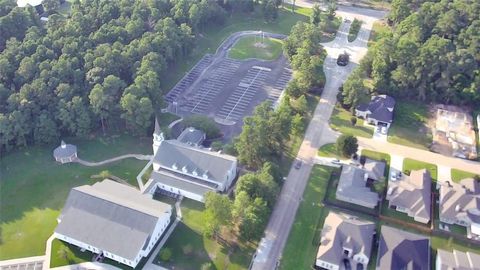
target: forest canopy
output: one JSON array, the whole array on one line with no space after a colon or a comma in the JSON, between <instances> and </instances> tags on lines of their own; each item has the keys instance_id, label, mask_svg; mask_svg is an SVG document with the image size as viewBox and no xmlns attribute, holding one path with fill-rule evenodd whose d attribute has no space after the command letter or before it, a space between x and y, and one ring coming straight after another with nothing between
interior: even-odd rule
<instances>
[{"instance_id":1,"label":"forest canopy","mask_svg":"<svg viewBox=\"0 0 480 270\"><path fill-rule=\"evenodd\" d=\"M120 126L143 136L151 125L154 112L160 109L164 92L168 90L162 88L161 74L175 61L188 55L193 48L195 34L209 24L222 24L228 12L235 8L247 10L254 6L251 0L236 1L234 5L227 1L201 0L196 1L178 0L147 0L143 1L127 0L114 1L102 0L90 0L74 1L71 6L71 12L68 17L58 14L50 15L47 23L42 23L33 7L17 8L15 0L0 0L0 148L6 149L31 143L47 143L57 140L61 136L82 136L101 126L104 130L112 126Z\"/></svg>"},{"instance_id":2,"label":"forest canopy","mask_svg":"<svg viewBox=\"0 0 480 270\"><path fill-rule=\"evenodd\" d=\"M376 92L385 93L398 97L434 102L480 107L480 2L473 0L444 0L436 2L427 2L415 0L394 0L388 19L392 27L392 32L376 43L362 63L362 67L366 73L373 80L373 87ZM345 96L351 96L351 93L344 93Z\"/></svg>"}]
</instances>

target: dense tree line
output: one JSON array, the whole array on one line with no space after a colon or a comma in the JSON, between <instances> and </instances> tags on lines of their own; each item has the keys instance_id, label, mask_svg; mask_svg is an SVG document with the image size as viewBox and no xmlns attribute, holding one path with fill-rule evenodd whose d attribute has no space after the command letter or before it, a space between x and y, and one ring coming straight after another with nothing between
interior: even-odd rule
<instances>
[{"instance_id":1,"label":"dense tree line","mask_svg":"<svg viewBox=\"0 0 480 270\"><path fill-rule=\"evenodd\" d=\"M233 201L226 196L211 192L206 194L205 203L206 211L205 234L208 236L220 236L222 231L225 230L236 233L239 237L245 240L260 239L274 205L279 189L279 184L281 180L281 175L279 172L279 168L272 163L266 162L258 172L254 173L248 173L240 177L235 188L235 196Z\"/></svg>"},{"instance_id":2,"label":"dense tree line","mask_svg":"<svg viewBox=\"0 0 480 270\"><path fill-rule=\"evenodd\" d=\"M396 97L451 104L475 106L479 107L480 100L480 2L471 0L460 0L431 2L408 0L395 0L389 18L392 27L392 31L376 43L362 62L360 70L348 79L344 86L344 97L349 105L356 103L357 92L362 88L362 73L371 78L373 83L373 91L381 93L387 93Z\"/></svg>"},{"instance_id":3,"label":"dense tree line","mask_svg":"<svg viewBox=\"0 0 480 270\"><path fill-rule=\"evenodd\" d=\"M323 87L325 82L325 76L323 70L323 62L326 56L326 52L325 51L320 43L322 35L322 29L327 26L319 22L319 15L314 14L312 17L311 23L299 22L293 27L290 34L284 42L284 53L290 61L292 67L295 71L295 78L288 84L287 91L291 96L296 98L310 91Z\"/></svg>"},{"instance_id":4,"label":"dense tree line","mask_svg":"<svg viewBox=\"0 0 480 270\"><path fill-rule=\"evenodd\" d=\"M107 130L113 126L124 128L138 134L144 134L151 125L153 114L161 105L164 92L160 75L173 63L180 58L187 56L194 46L194 35L208 25L223 23L228 12L236 10L248 10L253 1L179 0L148 0L144 1L126 0L117 1L97 0L74 1L71 6L71 14L67 17L57 14L50 15L47 24L39 23L38 16L33 8L17 8L14 0L0 0L0 148L7 149L32 143L45 143L55 141L61 136L82 136L99 127Z\"/></svg>"}]
</instances>

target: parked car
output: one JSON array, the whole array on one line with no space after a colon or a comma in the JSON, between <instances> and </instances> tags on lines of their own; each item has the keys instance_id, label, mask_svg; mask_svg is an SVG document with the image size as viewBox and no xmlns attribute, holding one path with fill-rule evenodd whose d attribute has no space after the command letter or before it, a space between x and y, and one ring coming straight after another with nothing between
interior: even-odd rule
<instances>
[{"instance_id":1,"label":"parked car","mask_svg":"<svg viewBox=\"0 0 480 270\"><path fill-rule=\"evenodd\" d=\"M299 160L297 160L294 166L296 170L297 169L300 169L302 165L302 162Z\"/></svg>"},{"instance_id":2,"label":"parked car","mask_svg":"<svg viewBox=\"0 0 480 270\"><path fill-rule=\"evenodd\" d=\"M346 23L350 23L351 21L347 18L345 18L344 21Z\"/></svg>"},{"instance_id":3,"label":"parked car","mask_svg":"<svg viewBox=\"0 0 480 270\"><path fill-rule=\"evenodd\" d=\"M337 65L342 66L347 66L349 62L349 54L345 52L344 53L339 55L337 59Z\"/></svg>"},{"instance_id":4,"label":"parked car","mask_svg":"<svg viewBox=\"0 0 480 270\"><path fill-rule=\"evenodd\" d=\"M330 162L333 164L341 164L340 160L339 159L335 159Z\"/></svg>"}]
</instances>

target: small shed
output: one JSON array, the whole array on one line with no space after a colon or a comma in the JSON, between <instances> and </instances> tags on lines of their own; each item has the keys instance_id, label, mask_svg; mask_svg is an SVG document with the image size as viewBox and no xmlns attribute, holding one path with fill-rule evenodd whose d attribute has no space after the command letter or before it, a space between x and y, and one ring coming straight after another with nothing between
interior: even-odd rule
<instances>
[{"instance_id":1,"label":"small shed","mask_svg":"<svg viewBox=\"0 0 480 270\"><path fill-rule=\"evenodd\" d=\"M67 163L74 161L77 157L77 148L76 146L71 144L67 144L62 140L60 146L56 148L53 152L53 155L56 161L62 163L62 164Z\"/></svg>"}]
</instances>

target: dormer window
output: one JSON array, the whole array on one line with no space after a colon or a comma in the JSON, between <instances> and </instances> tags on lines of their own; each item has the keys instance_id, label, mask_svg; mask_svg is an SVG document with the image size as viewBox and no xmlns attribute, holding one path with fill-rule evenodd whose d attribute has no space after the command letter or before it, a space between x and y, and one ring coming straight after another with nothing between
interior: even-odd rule
<instances>
[{"instance_id":1,"label":"dormer window","mask_svg":"<svg viewBox=\"0 0 480 270\"><path fill-rule=\"evenodd\" d=\"M208 179L208 170L204 171L204 172L202 176L202 178L207 179Z\"/></svg>"},{"instance_id":2,"label":"dormer window","mask_svg":"<svg viewBox=\"0 0 480 270\"><path fill-rule=\"evenodd\" d=\"M172 166L173 171L174 170L178 170L178 168L175 162Z\"/></svg>"},{"instance_id":3,"label":"dormer window","mask_svg":"<svg viewBox=\"0 0 480 270\"><path fill-rule=\"evenodd\" d=\"M183 166L182 168L182 172L185 173L189 172L188 171L186 166Z\"/></svg>"},{"instance_id":4,"label":"dormer window","mask_svg":"<svg viewBox=\"0 0 480 270\"><path fill-rule=\"evenodd\" d=\"M194 176L198 176L197 170L196 169L192 171L192 175Z\"/></svg>"}]
</instances>

